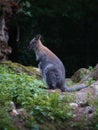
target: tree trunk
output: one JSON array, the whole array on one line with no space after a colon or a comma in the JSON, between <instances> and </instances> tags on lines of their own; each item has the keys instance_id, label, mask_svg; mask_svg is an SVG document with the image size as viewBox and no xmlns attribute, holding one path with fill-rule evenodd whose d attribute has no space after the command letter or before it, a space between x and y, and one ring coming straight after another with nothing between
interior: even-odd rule
<instances>
[{"instance_id":1,"label":"tree trunk","mask_svg":"<svg viewBox=\"0 0 98 130\"><path fill-rule=\"evenodd\" d=\"M5 24L5 20L3 14L0 18L0 62L8 59L8 55L12 52L11 46L10 48L8 45L9 36L7 28Z\"/></svg>"},{"instance_id":2,"label":"tree trunk","mask_svg":"<svg viewBox=\"0 0 98 130\"><path fill-rule=\"evenodd\" d=\"M0 0L0 62L7 60L8 60L8 55L12 52L12 48L8 45L9 36L7 27L6 26L7 20L9 20L9 18L15 14L16 14L16 13L18 9L18 3L14 0Z\"/></svg>"}]
</instances>

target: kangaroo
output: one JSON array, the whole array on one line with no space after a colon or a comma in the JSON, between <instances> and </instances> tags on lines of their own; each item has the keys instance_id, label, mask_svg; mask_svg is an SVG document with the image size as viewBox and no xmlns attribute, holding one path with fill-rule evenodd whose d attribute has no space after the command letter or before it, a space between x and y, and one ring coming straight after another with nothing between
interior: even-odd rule
<instances>
[{"instance_id":1,"label":"kangaroo","mask_svg":"<svg viewBox=\"0 0 98 130\"><path fill-rule=\"evenodd\" d=\"M51 51L46 47L43 45L40 39L41 39L41 35L39 34L35 36L30 42L28 48L29 50L33 49L36 55L36 61L38 61L38 68L40 69L43 79L44 83L45 82L49 89L54 89L58 88L62 91L64 92L67 91L67 92L76 91L80 90L86 87L88 87L84 84L76 85L73 87L67 87L65 81L65 69L63 64L59 58Z\"/></svg>"}]
</instances>

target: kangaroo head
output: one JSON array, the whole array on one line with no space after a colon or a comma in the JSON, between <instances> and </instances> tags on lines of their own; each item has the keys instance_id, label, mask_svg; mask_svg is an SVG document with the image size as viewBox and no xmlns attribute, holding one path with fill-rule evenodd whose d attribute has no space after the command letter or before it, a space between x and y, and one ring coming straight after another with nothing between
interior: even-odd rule
<instances>
[{"instance_id":1,"label":"kangaroo head","mask_svg":"<svg viewBox=\"0 0 98 130\"><path fill-rule=\"evenodd\" d=\"M30 42L28 48L29 50L34 49L36 48L41 37L40 33L39 35L38 33Z\"/></svg>"}]
</instances>

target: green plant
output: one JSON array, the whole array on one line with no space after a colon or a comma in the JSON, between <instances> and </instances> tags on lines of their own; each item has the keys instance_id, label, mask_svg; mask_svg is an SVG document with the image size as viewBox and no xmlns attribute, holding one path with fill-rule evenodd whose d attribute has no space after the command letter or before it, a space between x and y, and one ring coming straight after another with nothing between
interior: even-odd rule
<instances>
[{"instance_id":1,"label":"green plant","mask_svg":"<svg viewBox=\"0 0 98 130\"><path fill-rule=\"evenodd\" d=\"M69 101L68 95L67 94L62 96L59 92L49 93L44 89L43 89L45 86L43 82L44 81L38 80L33 76L30 76L25 73L22 72L17 74L15 70L10 68L6 65L0 65L1 69L0 70L0 105L4 112L1 111L1 114L5 114L4 115L3 121L1 118L3 116L0 116L0 120L4 127L1 128L3 128L7 127L7 122L10 126L11 120L11 118L8 113L10 101L14 101L17 109L17 107L22 108L24 108L27 112L28 117L26 118L24 117L26 121L26 126L30 127L28 128L32 128L35 126L33 125L38 125L39 123L43 124L45 121L54 122L60 122L69 120L73 115L71 110L70 112L70 108L68 104L67 104ZM5 116L6 113L7 116ZM71 99L70 100L71 102Z\"/></svg>"},{"instance_id":2,"label":"green plant","mask_svg":"<svg viewBox=\"0 0 98 130\"><path fill-rule=\"evenodd\" d=\"M88 69L89 71L93 71L94 68L91 66L89 66Z\"/></svg>"},{"instance_id":3,"label":"green plant","mask_svg":"<svg viewBox=\"0 0 98 130\"><path fill-rule=\"evenodd\" d=\"M93 83L94 83L94 82L93 78L88 78L87 82L86 80L86 85L89 86Z\"/></svg>"}]
</instances>

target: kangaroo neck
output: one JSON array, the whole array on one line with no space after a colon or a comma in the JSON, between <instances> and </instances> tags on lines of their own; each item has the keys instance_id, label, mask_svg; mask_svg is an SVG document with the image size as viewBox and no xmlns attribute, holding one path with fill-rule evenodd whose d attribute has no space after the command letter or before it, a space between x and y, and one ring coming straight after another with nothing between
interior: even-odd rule
<instances>
[{"instance_id":1,"label":"kangaroo neck","mask_svg":"<svg viewBox=\"0 0 98 130\"><path fill-rule=\"evenodd\" d=\"M35 48L34 49L36 55L36 59L38 62L44 53L43 49L44 51L44 47L42 43L40 42L42 41L38 41L38 42Z\"/></svg>"}]
</instances>

